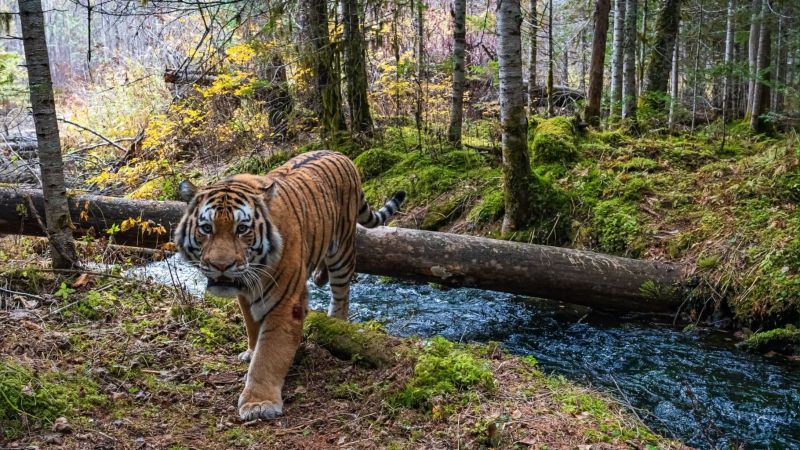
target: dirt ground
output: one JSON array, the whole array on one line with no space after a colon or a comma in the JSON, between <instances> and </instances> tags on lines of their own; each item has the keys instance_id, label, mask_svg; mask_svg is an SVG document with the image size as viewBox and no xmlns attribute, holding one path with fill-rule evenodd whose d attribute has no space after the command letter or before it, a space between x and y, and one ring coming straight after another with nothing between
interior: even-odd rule
<instances>
[{"instance_id":1,"label":"dirt ground","mask_svg":"<svg viewBox=\"0 0 800 450\"><path fill-rule=\"evenodd\" d=\"M613 449L679 449L685 447L653 434L632 414L607 397L538 372L533 360L509 356L497 346L464 346L454 361L479 362L491 375L492 384L459 385L452 391L433 392L411 408L395 400L425 374L415 357L376 369L366 368L360 358L345 360L333 356L327 347L313 339L305 339L283 388L284 415L276 420L241 422L235 406L248 365L235 357L244 347L244 329L234 301L210 298L198 299L174 289L137 280L88 274L60 274L39 270L34 257L0 262L0 422L0 448L148 449L272 448L279 449L473 449L479 448L592 450ZM426 341L398 339L411 355L424 354Z\"/></svg>"}]
</instances>

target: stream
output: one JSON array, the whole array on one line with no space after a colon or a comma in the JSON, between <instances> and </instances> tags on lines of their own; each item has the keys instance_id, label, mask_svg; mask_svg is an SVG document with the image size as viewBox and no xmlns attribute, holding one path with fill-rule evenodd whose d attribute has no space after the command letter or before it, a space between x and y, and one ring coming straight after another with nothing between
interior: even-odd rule
<instances>
[{"instance_id":1,"label":"stream","mask_svg":"<svg viewBox=\"0 0 800 450\"><path fill-rule=\"evenodd\" d=\"M689 333L665 324L656 324L594 312L589 308L477 289L438 289L428 285L402 282L383 282L376 276L359 275L352 285L350 311L355 321L379 320L393 335L426 337L438 335L454 341L471 342L500 341L513 354L534 355L544 373L563 376L574 383L605 391L622 402L633 406L646 424L653 430L698 448L790 449L800 449L799 426L798 364L780 356L770 357L741 351L735 347L736 340L727 333L703 328ZM139 276L151 277L155 281L170 285L176 276L187 290L199 295L205 290L205 279L192 268L178 260L169 274L165 262L155 262L134 271ZM311 308L326 310L330 295L327 287L318 288L309 282Z\"/></svg>"}]
</instances>

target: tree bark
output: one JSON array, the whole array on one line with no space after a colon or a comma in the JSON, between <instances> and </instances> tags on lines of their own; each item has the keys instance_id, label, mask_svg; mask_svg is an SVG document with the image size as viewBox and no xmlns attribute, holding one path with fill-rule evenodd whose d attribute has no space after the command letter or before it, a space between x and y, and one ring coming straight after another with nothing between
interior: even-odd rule
<instances>
[{"instance_id":1,"label":"tree bark","mask_svg":"<svg viewBox=\"0 0 800 450\"><path fill-rule=\"evenodd\" d=\"M637 0L627 0L626 9L626 14L624 26L624 54L623 75L622 104L622 117L636 119L636 56L637 30L636 26L638 2Z\"/></svg>"},{"instance_id":2,"label":"tree bark","mask_svg":"<svg viewBox=\"0 0 800 450\"><path fill-rule=\"evenodd\" d=\"M639 70L638 85L637 89L640 97L642 93L645 67L645 43L647 39L646 30L647 32L648 0L644 0L642 15L641 41L639 45Z\"/></svg>"},{"instance_id":3,"label":"tree bark","mask_svg":"<svg viewBox=\"0 0 800 450\"><path fill-rule=\"evenodd\" d=\"M700 4L699 21L697 33L695 41L695 51L694 74L692 98L692 113L690 134L693 135L695 128L697 112L697 100L699 81L698 83L699 71L699 66L700 50L704 15L703 13L702 4Z\"/></svg>"},{"instance_id":4,"label":"tree bark","mask_svg":"<svg viewBox=\"0 0 800 450\"><path fill-rule=\"evenodd\" d=\"M769 7L765 0L762 4L762 8L759 20L760 24L759 29L758 50L755 85L752 103L752 108L750 112L750 126L753 131L760 133L765 131L765 122L760 116L769 109L769 90L770 76L767 70L770 64L771 42L770 28L765 20Z\"/></svg>"},{"instance_id":5,"label":"tree bark","mask_svg":"<svg viewBox=\"0 0 800 450\"><path fill-rule=\"evenodd\" d=\"M424 7L423 0L416 0L415 4L417 13L416 22L416 54L417 58L416 71L417 84L416 107L415 115L420 147L421 147L421 135L423 115L423 89L422 85L423 81L424 61L424 26L423 9Z\"/></svg>"},{"instance_id":6,"label":"tree bark","mask_svg":"<svg viewBox=\"0 0 800 450\"><path fill-rule=\"evenodd\" d=\"M680 45L678 40L676 38L674 45L671 75L671 95L669 112L668 125L669 130L673 132L676 122L676 106L680 103L679 92L679 65Z\"/></svg>"},{"instance_id":7,"label":"tree bark","mask_svg":"<svg viewBox=\"0 0 800 450\"><path fill-rule=\"evenodd\" d=\"M502 133L505 215L502 228L504 233L525 227L531 219L532 212L529 197L531 173L527 140L527 120L524 102L521 53L521 35L520 30L521 20L519 0L502 0L498 2L497 13L498 47L501 121Z\"/></svg>"},{"instance_id":8,"label":"tree bark","mask_svg":"<svg viewBox=\"0 0 800 450\"><path fill-rule=\"evenodd\" d=\"M751 8L751 23L748 50L748 59L749 73L748 88L746 112L745 119L749 119L753 108L753 102L756 82L757 70L757 59L759 42L761 18L760 20L763 0L753 0Z\"/></svg>"},{"instance_id":9,"label":"tree bark","mask_svg":"<svg viewBox=\"0 0 800 450\"><path fill-rule=\"evenodd\" d=\"M622 97L623 67L625 20L625 7L626 0L615 0L614 13L614 21L612 47L611 76L611 92L610 112L611 116L618 116L620 112Z\"/></svg>"},{"instance_id":10,"label":"tree bark","mask_svg":"<svg viewBox=\"0 0 800 450\"><path fill-rule=\"evenodd\" d=\"M46 232L51 252L52 264L54 268L69 268L79 265L73 239L65 182L54 96L41 0L19 0L19 12L30 93L31 108L37 137L42 186Z\"/></svg>"},{"instance_id":11,"label":"tree bark","mask_svg":"<svg viewBox=\"0 0 800 450\"><path fill-rule=\"evenodd\" d=\"M569 42L565 42L562 55L563 59L562 72L561 76L563 85L565 86L569 86Z\"/></svg>"},{"instance_id":12,"label":"tree bark","mask_svg":"<svg viewBox=\"0 0 800 450\"><path fill-rule=\"evenodd\" d=\"M678 32L680 20L680 0L664 0L662 7L656 22L656 33L653 48L650 54L650 61L645 74L643 92L640 98L640 105L643 100L654 109L663 111L666 105L665 99L669 82L669 76L672 63L672 55Z\"/></svg>"},{"instance_id":13,"label":"tree bark","mask_svg":"<svg viewBox=\"0 0 800 450\"><path fill-rule=\"evenodd\" d=\"M580 74L579 85L578 89L585 94L586 92L586 76L587 72L586 55L586 31L587 30L583 29L580 34L579 50L580 54Z\"/></svg>"},{"instance_id":14,"label":"tree bark","mask_svg":"<svg viewBox=\"0 0 800 450\"><path fill-rule=\"evenodd\" d=\"M316 95L318 96L317 103L317 113L326 136L335 136L337 132L347 129L343 111L340 79L339 73L336 69L336 52L330 40L327 1L323 0L310 0L308 5L309 23L308 28L313 50L311 53Z\"/></svg>"},{"instance_id":15,"label":"tree bark","mask_svg":"<svg viewBox=\"0 0 800 450\"><path fill-rule=\"evenodd\" d=\"M585 120L589 123L595 125L599 124L603 84L603 72L605 57L609 20L610 4L610 0L596 0L594 35L592 45L592 55L590 67L589 84L589 89L587 99L587 105L585 111Z\"/></svg>"},{"instance_id":16,"label":"tree bark","mask_svg":"<svg viewBox=\"0 0 800 450\"><path fill-rule=\"evenodd\" d=\"M785 10L782 8L778 23L777 35L777 42L775 68L775 78L776 84L773 90L772 108L777 113L783 112L783 94L785 73L786 69L783 65L783 62L785 58L783 44L784 22L784 14Z\"/></svg>"},{"instance_id":17,"label":"tree bark","mask_svg":"<svg viewBox=\"0 0 800 450\"><path fill-rule=\"evenodd\" d=\"M666 263L637 260L563 248L535 245L444 233L386 227L368 229L358 228L356 238L357 272L449 285L471 287L551 299L603 308L647 312L673 312L680 306L682 289L686 280L683 266ZM77 227L74 231L76 236L84 235L91 230L97 235L106 236L106 228L131 218L162 225L166 228L162 234L144 233L136 226L114 235L117 244L133 246L158 247L166 243L185 210L186 203L133 200L89 195L70 196L69 206ZM42 232L29 215L20 215L15 209L29 194L40 214L44 214L44 204L41 194L32 190L0 188L0 233L24 234L41 236ZM82 210L86 212L84 219L79 218Z\"/></svg>"},{"instance_id":18,"label":"tree bark","mask_svg":"<svg viewBox=\"0 0 800 450\"><path fill-rule=\"evenodd\" d=\"M370 112L368 97L368 83L366 66L365 45L361 22L361 7L358 0L343 0L343 13L344 19L343 36L345 48L344 53L344 68L347 90L351 130L356 133L362 133L371 134L373 129L373 122Z\"/></svg>"},{"instance_id":19,"label":"tree bark","mask_svg":"<svg viewBox=\"0 0 800 450\"><path fill-rule=\"evenodd\" d=\"M729 121L732 103L731 99L732 95L732 74L731 65L733 61L734 36L733 25L734 0L729 0L728 4L726 26L725 54L724 59L725 71L722 106L723 123Z\"/></svg>"},{"instance_id":20,"label":"tree bark","mask_svg":"<svg viewBox=\"0 0 800 450\"><path fill-rule=\"evenodd\" d=\"M554 98L553 94L554 76L554 52L553 29L553 0L550 0L548 7L549 16L548 23L548 60L547 91L547 113L548 117L554 116Z\"/></svg>"},{"instance_id":21,"label":"tree bark","mask_svg":"<svg viewBox=\"0 0 800 450\"><path fill-rule=\"evenodd\" d=\"M530 33L529 64L528 95L528 106L529 114L534 115L536 103L535 105L532 95L537 84L537 68L538 46L538 25L537 0L530 0L530 20L531 26Z\"/></svg>"},{"instance_id":22,"label":"tree bark","mask_svg":"<svg viewBox=\"0 0 800 450\"><path fill-rule=\"evenodd\" d=\"M461 140L463 115L463 104L465 85L465 75L466 71L465 62L466 32L466 0L455 0L453 13L454 21L454 39L453 62L453 82L450 115L450 122L448 130L448 140L459 148L461 144Z\"/></svg>"}]
</instances>

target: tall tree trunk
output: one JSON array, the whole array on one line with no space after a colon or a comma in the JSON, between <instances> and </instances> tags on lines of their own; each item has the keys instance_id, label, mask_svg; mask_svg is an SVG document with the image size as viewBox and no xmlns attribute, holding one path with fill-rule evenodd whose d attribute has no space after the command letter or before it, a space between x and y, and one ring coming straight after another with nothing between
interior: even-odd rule
<instances>
[{"instance_id":1,"label":"tall tree trunk","mask_svg":"<svg viewBox=\"0 0 800 450\"><path fill-rule=\"evenodd\" d=\"M327 0L310 0L308 12L309 16L309 36L312 42L313 52L312 52L315 87L318 98L317 110L325 135L335 137L337 132L347 129L343 111L340 79L339 73L336 69L336 52L330 40L327 4Z\"/></svg>"},{"instance_id":2,"label":"tall tree trunk","mask_svg":"<svg viewBox=\"0 0 800 450\"><path fill-rule=\"evenodd\" d=\"M531 172L527 142L527 121L525 110L522 76L520 18L520 0L499 0L497 8L498 51L499 66L500 106L502 134L505 213L502 229L504 233L525 227L530 220L532 211L529 196Z\"/></svg>"},{"instance_id":3,"label":"tall tree trunk","mask_svg":"<svg viewBox=\"0 0 800 450\"><path fill-rule=\"evenodd\" d=\"M587 72L586 49L586 31L584 27L580 34L579 50L580 54L580 69L579 90L585 94L586 92L586 76Z\"/></svg>"},{"instance_id":4,"label":"tall tree trunk","mask_svg":"<svg viewBox=\"0 0 800 450\"><path fill-rule=\"evenodd\" d=\"M697 112L697 100L699 81L698 83L699 73L699 64L700 50L702 35L704 12L702 8L702 4L700 4L699 20L698 29L696 37L695 48L694 74L693 79L692 108L692 114L690 135L691 133L693 135L695 129Z\"/></svg>"},{"instance_id":5,"label":"tall tree trunk","mask_svg":"<svg viewBox=\"0 0 800 450\"><path fill-rule=\"evenodd\" d=\"M553 28L553 0L550 0L548 8L549 13L548 26L548 71L546 91L547 93L547 113L548 117L554 116L554 97L553 93L554 79L554 51Z\"/></svg>"},{"instance_id":6,"label":"tall tree trunk","mask_svg":"<svg viewBox=\"0 0 800 450\"><path fill-rule=\"evenodd\" d=\"M753 0L751 10L751 23L749 41L748 47L749 51L748 55L749 73L747 101L745 120L749 119L753 106L754 95L756 83L757 61L761 19L760 20L763 0Z\"/></svg>"},{"instance_id":7,"label":"tall tree trunk","mask_svg":"<svg viewBox=\"0 0 800 450\"><path fill-rule=\"evenodd\" d=\"M417 90L416 109L415 113L416 119L416 124L419 140L419 144L421 147L421 135L423 115L423 86L424 64L424 22L423 11L424 5L423 0L416 0L416 11L417 15L416 20L416 49L417 63L416 67L417 83Z\"/></svg>"},{"instance_id":8,"label":"tall tree trunk","mask_svg":"<svg viewBox=\"0 0 800 450\"><path fill-rule=\"evenodd\" d=\"M775 70L775 78L776 84L773 90L773 98L772 105L773 109L776 113L780 113L783 109L783 96L784 76L786 69L783 65L784 57L783 41L784 23L784 14L785 10L782 8L778 23L778 32L776 53Z\"/></svg>"},{"instance_id":9,"label":"tall tree trunk","mask_svg":"<svg viewBox=\"0 0 800 450\"><path fill-rule=\"evenodd\" d=\"M680 45L679 41L677 38L674 44L671 74L671 98L669 112L668 126L670 131L673 131L676 121L676 108L680 101L679 94L679 67ZM680 36L680 29L678 34Z\"/></svg>"},{"instance_id":10,"label":"tall tree trunk","mask_svg":"<svg viewBox=\"0 0 800 450\"><path fill-rule=\"evenodd\" d=\"M563 59L562 71L561 75L562 81L562 85L569 88L569 42L565 42L562 55Z\"/></svg>"},{"instance_id":11,"label":"tall tree trunk","mask_svg":"<svg viewBox=\"0 0 800 450\"><path fill-rule=\"evenodd\" d=\"M72 223L70 217L64 176L59 133L46 39L44 17L41 0L19 0L19 10L28 78L33 119L37 137L43 195L45 206L46 233L49 239L53 268L70 268L79 265L72 234Z\"/></svg>"},{"instance_id":12,"label":"tall tree trunk","mask_svg":"<svg viewBox=\"0 0 800 450\"><path fill-rule=\"evenodd\" d=\"M734 44L733 23L734 0L729 0L728 4L726 26L725 56L724 57L725 72L723 94L722 106L723 124L729 120L731 111L732 83L732 72L731 68Z\"/></svg>"},{"instance_id":13,"label":"tall tree trunk","mask_svg":"<svg viewBox=\"0 0 800 450\"><path fill-rule=\"evenodd\" d=\"M640 98L640 104L645 101L654 109L663 111L666 105L665 99L669 82L669 76L672 63L672 56L680 21L680 0L664 0L655 26L656 34L644 80L643 92Z\"/></svg>"},{"instance_id":14,"label":"tall tree trunk","mask_svg":"<svg viewBox=\"0 0 800 450\"><path fill-rule=\"evenodd\" d=\"M372 134L373 122L370 112L368 97L368 83L366 66L365 45L364 38L361 27L361 7L358 0L342 0L344 23L343 35L345 48L344 53L344 68L352 132Z\"/></svg>"},{"instance_id":15,"label":"tall tree trunk","mask_svg":"<svg viewBox=\"0 0 800 450\"><path fill-rule=\"evenodd\" d=\"M448 131L448 140L460 147L463 115L463 101L465 85L465 57L466 35L466 0L454 0L454 40L453 63L453 81L452 96L450 114L450 123Z\"/></svg>"},{"instance_id":16,"label":"tall tree trunk","mask_svg":"<svg viewBox=\"0 0 800 450\"><path fill-rule=\"evenodd\" d=\"M624 62L623 66L622 113L622 118L636 118L636 59L637 29L636 27L638 0L627 0L626 9L626 14L624 26Z\"/></svg>"},{"instance_id":17,"label":"tall tree trunk","mask_svg":"<svg viewBox=\"0 0 800 450\"><path fill-rule=\"evenodd\" d=\"M589 83L589 87L585 112L585 120L589 123L595 125L599 124L603 84L603 72L605 57L609 20L610 4L610 0L596 0L594 35L592 43L592 56L590 68Z\"/></svg>"},{"instance_id":18,"label":"tall tree trunk","mask_svg":"<svg viewBox=\"0 0 800 450\"><path fill-rule=\"evenodd\" d=\"M770 77L767 71L770 64L771 40L770 28L765 19L767 15L769 7L768 3L764 1L761 8L757 56L756 77L750 119L750 125L752 130L758 133L764 132L766 127L765 121L760 116L769 109L769 87Z\"/></svg>"},{"instance_id":19,"label":"tall tree trunk","mask_svg":"<svg viewBox=\"0 0 800 450\"><path fill-rule=\"evenodd\" d=\"M645 67L645 48L647 24L648 0L644 0L642 15L641 39L639 50L639 70L638 85L637 89L640 97L642 93Z\"/></svg>"},{"instance_id":20,"label":"tall tree trunk","mask_svg":"<svg viewBox=\"0 0 800 450\"><path fill-rule=\"evenodd\" d=\"M529 114L534 115L536 106L533 94L537 87L537 75L538 39L538 23L537 0L530 0L529 6L530 10L530 21L531 27L530 31L529 68L528 91L528 106Z\"/></svg>"},{"instance_id":21,"label":"tall tree trunk","mask_svg":"<svg viewBox=\"0 0 800 450\"><path fill-rule=\"evenodd\" d=\"M611 116L615 116L619 115L622 97L623 65L623 57L625 10L625 4L626 0L615 0L613 36L612 47L611 76L611 93L610 112Z\"/></svg>"}]
</instances>

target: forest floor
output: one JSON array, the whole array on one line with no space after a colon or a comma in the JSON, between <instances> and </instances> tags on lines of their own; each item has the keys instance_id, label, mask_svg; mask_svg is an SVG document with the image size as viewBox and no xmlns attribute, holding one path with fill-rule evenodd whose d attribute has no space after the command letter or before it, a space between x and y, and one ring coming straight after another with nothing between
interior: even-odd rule
<instances>
[{"instance_id":1,"label":"forest floor","mask_svg":"<svg viewBox=\"0 0 800 450\"><path fill-rule=\"evenodd\" d=\"M686 447L653 434L629 410L608 397L541 373L532 358L511 357L496 345L458 345L439 338L424 340L387 337L377 323L345 324L314 313L307 321L306 336L283 388L284 415L276 420L241 423L235 406L248 365L235 356L246 347L243 326L235 301L209 297L198 299L169 287L120 277L93 275L60 276L47 271L40 239L3 238L6 260L0 264L0 280L4 289L19 292L9 296L0 309L0 426L4 431L0 443L5 448L153 448L176 449L205 448L355 449L520 448L579 450L624 449L678 449ZM389 356L381 366L369 365L369 349L358 346L375 342ZM344 352L349 360L334 357L329 350L341 356L343 347L331 343L331 334L357 345ZM133 263L123 256L121 265Z\"/></svg>"}]
</instances>

